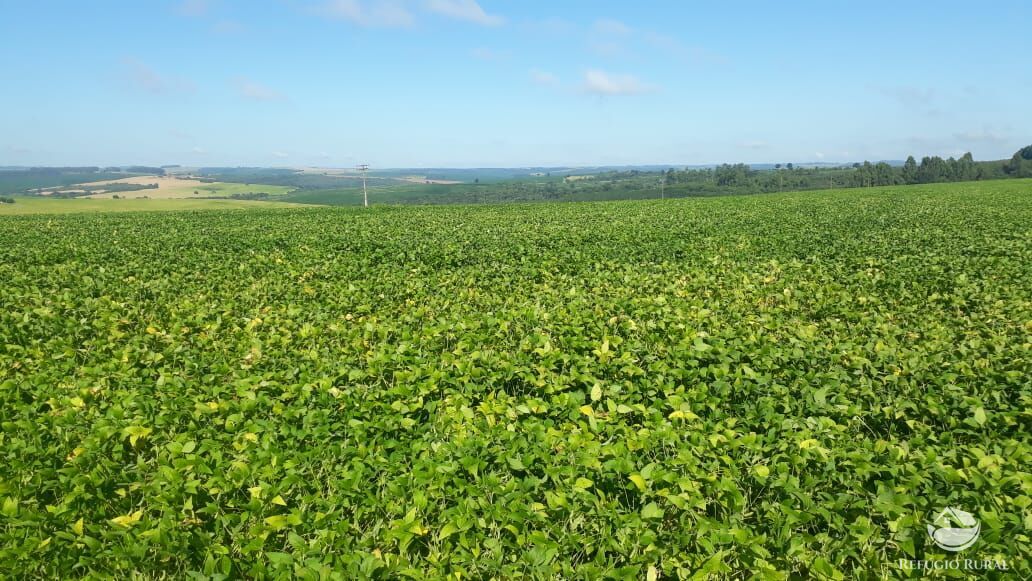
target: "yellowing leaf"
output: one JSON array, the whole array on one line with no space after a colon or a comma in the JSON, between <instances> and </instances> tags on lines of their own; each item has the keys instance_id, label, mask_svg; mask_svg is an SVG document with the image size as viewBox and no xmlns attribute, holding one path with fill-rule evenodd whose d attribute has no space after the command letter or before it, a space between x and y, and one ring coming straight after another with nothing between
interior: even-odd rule
<instances>
[{"instance_id":1,"label":"yellowing leaf","mask_svg":"<svg viewBox=\"0 0 1032 581\"><path fill-rule=\"evenodd\" d=\"M111 523L125 528L130 528L142 518L143 511L140 510L128 515L123 515L109 520Z\"/></svg>"},{"instance_id":2,"label":"yellowing leaf","mask_svg":"<svg viewBox=\"0 0 1032 581\"><path fill-rule=\"evenodd\" d=\"M584 405L579 408L579 410L581 413L589 417L594 417L594 411L591 405Z\"/></svg>"},{"instance_id":3,"label":"yellowing leaf","mask_svg":"<svg viewBox=\"0 0 1032 581\"><path fill-rule=\"evenodd\" d=\"M690 411L676 410L668 415L668 419L680 419L686 421L691 421L699 419L697 415Z\"/></svg>"},{"instance_id":4,"label":"yellowing leaf","mask_svg":"<svg viewBox=\"0 0 1032 581\"><path fill-rule=\"evenodd\" d=\"M592 480L582 477L578 477L573 486L576 489L586 489L592 487L594 483Z\"/></svg>"},{"instance_id":5,"label":"yellowing leaf","mask_svg":"<svg viewBox=\"0 0 1032 581\"><path fill-rule=\"evenodd\" d=\"M754 471L757 476L761 478L768 478L770 471L768 467L764 465L757 465L754 467Z\"/></svg>"},{"instance_id":6,"label":"yellowing leaf","mask_svg":"<svg viewBox=\"0 0 1032 581\"><path fill-rule=\"evenodd\" d=\"M285 501L281 495L276 495L271 501L272 504L283 506L287 506L287 502Z\"/></svg>"},{"instance_id":7,"label":"yellowing leaf","mask_svg":"<svg viewBox=\"0 0 1032 581\"><path fill-rule=\"evenodd\" d=\"M646 491L647 485L645 479L639 474L634 474L628 477L631 482L635 484L638 489L643 492Z\"/></svg>"},{"instance_id":8,"label":"yellowing leaf","mask_svg":"<svg viewBox=\"0 0 1032 581\"><path fill-rule=\"evenodd\" d=\"M82 536L84 532L84 520L85 519L81 518L72 525L72 531L77 535Z\"/></svg>"},{"instance_id":9,"label":"yellowing leaf","mask_svg":"<svg viewBox=\"0 0 1032 581\"><path fill-rule=\"evenodd\" d=\"M131 445L136 446L137 440L147 438L153 429L140 426L131 426L124 429L124 433L129 439Z\"/></svg>"},{"instance_id":10,"label":"yellowing leaf","mask_svg":"<svg viewBox=\"0 0 1032 581\"><path fill-rule=\"evenodd\" d=\"M598 401L602 396L602 390L600 385L597 383L595 383L591 390L590 396L592 401Z\"/></svg>"},{"instance_id":11,"label":"yellowing leaf","mask_svg":"<svg viewBox=\"0 0 1032 581\"><path fill-rule=\"evenodd\" d=\"M804 450L816 447L820 444L816 439L806 439L801 441L800 441L798 445L800 449Z\"/></svg>"},{"instance_id":12,"label":"yellowing leaf","mask_svg":"<svg viewBox=\"0 0 1032 581\"><path fill-rule=\"evenodd\" d=\"M288 519L286 515L274 515L264 519L264 522L272 528L277 530L286 527L288 524Z\"/></svg>"}]
</instances>

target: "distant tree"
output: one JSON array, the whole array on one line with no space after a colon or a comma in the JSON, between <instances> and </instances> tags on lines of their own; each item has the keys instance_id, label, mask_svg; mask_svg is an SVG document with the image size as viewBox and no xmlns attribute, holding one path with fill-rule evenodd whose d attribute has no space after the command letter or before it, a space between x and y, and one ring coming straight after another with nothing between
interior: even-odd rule
<instances>
[{"instance_id":1,"label":"distant tree","mask_svg":"<svg viewBox=\"0 0 1032 581\"><path fill-rule=\"evenodd\" d=\"M786 168L790 171L794 169L794 167L793 163L790 162L786 164Z\"/></svg>"},{"instance_id":2,"label":"distant tree","mask_svg":"<svg viewBox=\"0 0 1032 581\"><path fill-rule=\"evenodd\" d=\"M896 173L888 163L884 162L880 162L873 167L874 179L874 185L884 186L885 185L896 185Z\"/></svg>"},{"instance_id":3,"label":"distant tree","mask_svg":"<svg viewBox=\"0 0 1032 581\"><path fill-rule=\"evenodd\" d=\"M1002 170L1007 174L1013 177L1032 177L1032 145L1019 149L1012 157L1010 161L1005 163Z\"/></svg>"},{"instance_id":4,"label":"distant tree","mask_svg":"<svg viewBox=\"0 0 1032 581\"><path fill-rule=\"evenodd\" d=\"M780 163L776 163L774 168L780 170L782 168L782 164Z\"/></svg>"},{"instance_id":5,"label":"distant tree","mask_svg":"<svg viewBox=\"0 0 1032 581\"><path fill-rule=\"evenodd\" d=\"M918 176L918 167L915 159L911 154L906 160L902 169L902 182L905 184L913 184L917 182Z\"/></svg>"},{"instance_id":6,"label":"distant tree","mask_svg":"<svg viewBox=\"0 0 1032 581\"><path fill-rule=\"evenodd\" d=\"M949 167L946 161L937 156L927 157L922 158L921 164L918 169L918 183L933 183L945 181L949 178Z\"/></svg>"},{"instance_id":7,"label":"distant tree","mask_svg":"<svg viewBox=\"0 0 1032 581\"><path fill-rule=\"evenodd\" d=\"M475 184L479 184L479 178L475 178L474 181Z\"/></svg>"},{"instance_id":8,"label":"distant tree","mask_svg":"<svg viewBox=\"0 0 1032 581\"><path fill-rule=\"evenodd\" d=\"M955 170L953 179L957 181L969 181L978 179L977 167L970 152L966 152L960 159L956 161Z\"/></svg>"}]
</instances>

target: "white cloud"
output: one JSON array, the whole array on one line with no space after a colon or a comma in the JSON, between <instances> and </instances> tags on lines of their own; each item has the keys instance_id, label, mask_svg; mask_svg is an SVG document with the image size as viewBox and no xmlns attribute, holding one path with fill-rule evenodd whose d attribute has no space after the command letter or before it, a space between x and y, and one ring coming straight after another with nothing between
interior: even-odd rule
<instances>
[{"instance_id":1,"label":"white cloud","mask_svg":"<svg viewBox=\"0 0 1032 581\"><path fill-rule=\"evenodd\" d=\"M633 75L619 74L612 74L604 71L592 69L585 72L582 88L585 92L593 94L615 96L642 94L656 89L643 83Z\"/></svg>"},{"instance_id":2,"label":"white cloud","mask_svg":"<svg viewBox=\"0 0 1032 581\"><path fill-rule=\"evenodd\" d=\"M508 59L511 55L511 53L507 51L499 51L484 47L479 47L471 50L471 55L478 60L489 61L499 61Z\"/></svg>"},{"instance_id":3,"label":"white cloud","mask_svg":"<svg viewBox=\"0 0 1032 581\"><path fill-rule=\"evenodd\" d=\"M192 92L194 88L193 84L185 79L170 77L160 74L149 66L135 59L127 58L123 62L129 82L138 89L153 94L167 94L181 92Z\"/></svg>"},{"instance_id":4,"label":"white cloud","mask_svg":"<svg viewBox=\"0 0 1032 581\"><path fill-rule=\"evenodd\" d=\"M196 146L191 149L191 153L198 154L206 154L207 152L206 150L198 146Z\"/></svg>"},{"instance_id":5,"label":"white cloud","mask_svg":"<svg viewBox=\"0 0 1032 581\"><path fill-rule=\"evenodd\" d=\"M239 77L234 80L234 85L239 95L246 99L255 101L272 102L283 101L287 100L285 95L278 91L259 83L244 77Z\"/></svg>"},{"instance_id":6,"label":"white cloud","mask_svg":"<svg viewBox=\"0 0 1032 581\"><path fill-rule=\"evenodd\" d=\"M363 27L389 27L402 28L411 27L414 23L414 18L412 14L401 2L394 0L331 0L323 5L323 12L331 17L347 21Z\"/></svg>"},{"instance_id":7,"label":"white cloud","mask_svg":"<svg viewBox=\"0 0 1032 581\"><path fill-rule=\"evenodd\" d=\"M765 141L759 140L748 140L750 141L745 141L739 144L740 148L755 150L761 150L769 148L769 143Z\"/></svg>"},{"instance_id":8,"label":"white cloud","mask_svg":"<svg viewBox=\"0 0 1032 581\"><path fill-rule=\"evenodd\" d=\"M279 151L273 151L272 155L277 158L284 159L289 157L289 154L285 152Z\"/></svg>"},{"instance_id":9,"label":"white cloud","mask_svg":"<svg viewBox=\"0 0 1032 581\"><path fill-rule=\"evenodd\" d=\"M537 69L530 69L530 77L533 82L538 85L554 87L560 85L560 80L558 76L549 72Z\"/></svg>"},{"instance_id":10,"label":"white cloud","mask_svg":"<svg viewBox=\"0 0 1032 581\"><path fill-rule=\"evenodd\" d=\"M487 26L496 26L503 23L504 19L499 16L486 13L476 0L425 0L426 10L448 17Z\"/></svg>"},{"instance_id":11,"label":"white cloud","mask_svg":"<svg viewBox=\"0 0 1032 581\"><path fill-rule=\"evenodd\" d=\"M632 33L633 29L621 21L613 19L601 19L594 22L592 29L594 33L607 36L626 36Z\"/></svg>"},{"instance_id":12,"label":"white cloud","mask_svg":"<svg viewBox=\"0 0 1032 581\"><path fill-rule=\"evenodd\" d=\"M209 11L210 7L210 0L184 0L179 3L178 10L180 14L187 16L198 17L206 15Z\"/></svg>"}]
</instances>

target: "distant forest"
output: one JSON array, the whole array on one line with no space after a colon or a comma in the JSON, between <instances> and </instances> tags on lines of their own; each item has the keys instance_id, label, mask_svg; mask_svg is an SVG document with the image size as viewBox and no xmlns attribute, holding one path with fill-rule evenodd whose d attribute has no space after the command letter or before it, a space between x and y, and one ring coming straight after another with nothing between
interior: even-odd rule
<instances>
[{"instance_id":1,"label":"distant forest","mask_svg":"<svg viewBox=\"0 0 1032 581\"><path fill-rule=\"evenodd\" d=\"M885 162L873 163L869 162L857 163L847 168L799 168L791 164L777 164L773 170L753 170L746 164L724 165L709 169L668 170L665 174L665 185L680 193L711 194L784 191L829 188L843 188L970 181L1011 178L1032 177L1032 144L1016 152L1010 160L977 162L969 152L958 158L924 157L919 163L910 155L902 166L893 166Z\"/></svg>"}]
</instances>

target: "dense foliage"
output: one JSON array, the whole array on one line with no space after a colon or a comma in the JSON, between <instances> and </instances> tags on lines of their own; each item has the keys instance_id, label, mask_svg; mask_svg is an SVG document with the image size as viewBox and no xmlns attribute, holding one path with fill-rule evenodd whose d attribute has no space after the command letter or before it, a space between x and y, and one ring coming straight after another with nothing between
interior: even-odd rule
<instances>
[{"instance_id":1,"label":"dense foliage","mask_svg":"<svg viewBox=\"0 0 1032 581\"><path fill-rule=\"evenodd\" d=\"M44 168L0 169L0 194L7 194L22 193L43 188L72 185L87 182L125 178L136 174L128 174L117 171L102 171L96 167L69 167L65 168L52 167Z\"/></svg>"},{"instance_id":2,"label":"dense foliage","mask_svg":"<svg viewBox=\"0 0 1032 581\"><path fill-rule=\"evenodd\" d=\"M930 513L946 506L966 507L982 522L982 537L963 557L1004 558L1018 575L1029 575L1032 478L1032 180L644 202L508 206L275 210L117 215L17 216L0 221L0 576L173 575L423 578L666 578L692 575L865 579L899 575L898 558L945 558L924 533Z\"/></svg>"}]
</instances>

